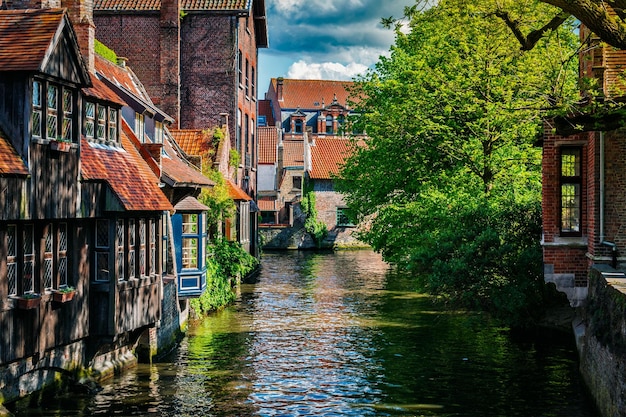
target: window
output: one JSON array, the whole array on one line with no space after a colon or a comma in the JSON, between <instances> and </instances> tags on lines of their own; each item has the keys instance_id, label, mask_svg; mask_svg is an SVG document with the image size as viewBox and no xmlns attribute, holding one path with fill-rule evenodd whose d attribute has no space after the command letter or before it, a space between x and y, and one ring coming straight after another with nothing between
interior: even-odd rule
<instances>
[{"instance_id":1,"label":"window","mask_svg":"<svg viewBox=\"0 0 626 417\"><path fill-rule=\"evenodd\" d=\"M333 116L331 115L327 115L325 119L326 127L325 131L327 135L328 134L332 134L333 132Z\"/></svg>"},{"instance_id":2,"label":"window","mask_svg":"<svg viewBox=\"0 0 626 417\"><path fill-rule=\"evenodd\" d=\"M37 81L33 81L32 114L31 116L32 120L32 136L35 138L41 138L42 120L42 97L41 99L42 91L41 92L42 87L41 82Z\"/></svg>"},{"instance_id":3,"label":"window","mask_svg":"<svg viewBox=\"0 0 626 417\"><path fill-rule=\"evenodd\" d=\"M108 282L110 280L109 267L109 251L110 247L109 242L109 223L107 219L96 220L96 236L95 249L96 247L95 256L95 265L96 269L95 278L96 281Z\"/></svg>"},{"instance_id":4,"label":"window","mask_svg":"<svg viewBox=\"0 0 626 417\"><path fill-rule=\"evenodd\" d=\"M292 179L292 185L294 189L301 189L302 187L302 177L300 176L293 176Z\"/></svg>"},{"instance_id":5,"label":"window","mask_svg":"<svg viewBox=\"0 0 626 417\"><path fill-rule=\"evenodd\" d=\"M124 274L125 270L124 266L125 248L124 249L125 244L124 221L120 219L116 224L116 262L117 274L118 280L124 280L125 276Z\"/></svg>"},{"instance_id":6,"label":"window","mask_svg":"<svg viewBox=\"0 0 626 417\"><path fill-rule=\"evenodd\" d=\"M136 265L135 261L136 257L136 234L135 220L131 218L128 222L128 278L131 279L136 277Z\"/></svg>"},{"instance_id":7,"label":"window","mask_svg":"<svg viewBox=\"0 0 626 417\"><path fill-rule=\"evenodd\" d=\"M581 222L581 199L582 177L581 169L582 167L582 148L565 147L561 148L560 159L560 198L561 204L560 217L560 230L562 235L568 235L572 236L581 235L580 220Z\"/></svg>"},{"instance_id":8,"label":"window","mask_svg":"<svg viewBox=\"0 0 626 417\"><path fill-rule=\"evenodd\" d=\"M96 105L92 102L86 102L85 111L85 135L87 139L94 139L95 135L95 109Z\"/></svg>"},{"instance_id":9,"label":"window","mask_svg":"<svg viewBox=\"0 0 626 417\"><path fill-rule=\"evenodd\" d=\"M346 208L337 207L336 212L336 222L337 226L349 227L354 226L354 222L352 213L351 213L350 209Z\"/></svg>"},{"instance_id":10,"label":"window","mask_svg":"<svg viewBox=\"0 0 626 417\"><path fill-rule=\"evenodd\" d=\"M265 115L259 115L257 121L258 119L258 124L260 127L264 127L267 126L267 120Z\"/></svg>"},{"instance_id":11,"label":"window","mask_svg":"<svg viewBox=\"0 0 626 417\"><path fill-rule=\"evenodd\" d=\"M294 122L294 133L299 134L303 133L303 121L300 119L296 119Z\"/></svg>"},{"instance_id":12,"label":"window","mask_svg":"<svg viewBox=\"0 0 626 417\"><path fill-rule=\"evenodd\" d=\"M101 140L106 140L106 107L99 104L96 107L97 122L96 129L96 139Z\"/></svg>"},{"instance_id":13,"label":"window","mask_svg":"<svg viewBox=\"0 0 626 417\"><path fill-rule=\"evenodd\" d=\"M63 287L68 285L67 260L67 223L61 223L57 225L49 224L44 228L43 242L44 240L43 275L44 289L50 289Z\"/></svg>"},{"instance_id":14,"label":"window","mask_svg":"<svg viewBox=\"0 0 626 417\"><path fill-rule=\"evenodd\" d=\"M139 277L146 277L146 231L147 233L146 227L146 223L145 219L140 219L139 222L139 261L138 259L139 267Z\"/></svg>"},{"instance_id":15,"label":"window","mask_svg":"<svg viewBox=\"0 0 626 417\"><path fill-rule=\"evenodd\" d=\"M164 138L163 129L163 124L164 123L156 121L158 122L155 122L155 130L154 139L155 143L163 143L163 136Z\"/></svg>"},{"instance_id":16,"label":"window","mask_svg":"<svg viewBox=\"0 0 626 417\"><path fill-rule=\"evenodd\" d=\"M141 143L144 143L145 139L144 137L145 133L145 124L144 115L136 112L135 117L135 130L134 130L137 137Z\"/></svg>"},{"instance_id":17,"label":"window","mask_svg":"<svg viewBox=\"0 0 626 417\"><path fill-rule=\"evenodd\" d=\"M237 111L237 120L236 143L235 150L240 151L242 140L241 135L242 137L242 112L239 108Z\"/></svg>"},{"instance_id":18,"label":"window","mask_svg":"<svg viewBox=\"0 0 626 417\"><path fill-rule=\"evenodd\" d=\"M47 91L47 115L46 126L47 138L56 140L58 136L57 132L58 110L58 87L49 84Z\"/></svg>"},{"instance_id":19,"label":"window","mask_svg":"<svg viewBox=\"0 0 626 417\"><path fill-rule=\"evenodd\" d=\"M152 219L148 221L150 225L149 246L150 254L149 267L150 275L156 275L157 250L156 221Z\"/></svg>"},{"instance_id":20,"label":"window","mask_svg":"<svg viewBox=\"0 0 626 417\"><path fill-rule=\"evenodd\" d=\"M244 84L243 83L243 67L242 69L243 63L243 57L242 52L243 51L239 50L238 55L238 80L240 85Z\"/></svg>"},{"instance_id":21,"label":"window","mask_svg":"<svg viewBox=\"0 0 626 417\"><path fill-rule=\"evenodd\" d=\"M183 233L182 244L182 268L186 269L193 268L198 268L199 240L199 214L183 213L182 216Z\"/></svg>"},{"instance_id":22,"label":"window","mask_svg":"<svg viewBox=\"0 0 626 417\"><path fill-rule=\"evenodd\" d=\"M22 237L23 248L22 269L22 293L30 293L35 292L34 267L35 254L34 247L34 239L33 224L26 224L23 230Z\"/></svg>"},{"instance_id":23,"label":"window","mask_svg":"<svg viewBox=\"0 0 626 417\"><path fill-rule=\"evenodd\" d=\"M113 108L109 108L108 131L108 139L111 141L117 141L117 118L118 114L117 109Z\"/></svg>"},{"instance_id":24,"label":"window","mask_svg":"<svg viewBox=\"0 0 626 417\"><path fill-rule=\"evenodd\" d=\"M256 84L255 86L256 80L256 75L254 66L252 66L251 69L251 80L250 78L251 86L251 97L254 98L256 97Z\"/></svg>"},{"instance_id":25,"label":"window","mask_svg":"<svg viewBox=\"0 0 626 417\"><path fill-rule=\"evenodd\" d=\"M69 88L43 80L33 80L32 89L31 126L31 132L32 138L37 139L58 140L70 142L76 142L76 135L74 127L76 115L74 111L74 104L75 92Z\"/></svg>"},{"instance_id":26,"label":"window","mask_svg":"<svg viewBox=\"0 0 626 417\"><path fill-rule=\"evenodd\" d=\"M7 268L8 290L8 295L17 295L17 284L18 274L17 270L18 266L17 259L17 227L14 225L9 225L7 231Z\"/></svg>"},{"instance_id":27,"label":"window","mask_svg":"<svg viewBox=\"0 0 626 417\"><path fill-rule=\"evenodd\" d=\"M245 91L246 97L249 97L250 89L250 82L249 77L250 67L248 59L246 59L245 68Z\"/></svg>"},{"instance_id":28,"label":"window","mask_svg":"<svg viewBox=\"0 0 626 417\"><path fill-rule=\"evenodd\" d=\"M72 94L70 90L65 89L63 92L63 113L62 136L63 141L71 142L73 138L72 130L73 118L73 98Z\"/></svg>"}]
</instances>

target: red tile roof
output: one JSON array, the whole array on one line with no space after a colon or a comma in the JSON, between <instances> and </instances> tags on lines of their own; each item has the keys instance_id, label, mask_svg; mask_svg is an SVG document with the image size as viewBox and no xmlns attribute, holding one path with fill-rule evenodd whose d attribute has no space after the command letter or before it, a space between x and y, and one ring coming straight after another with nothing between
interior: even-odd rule
<instances>
[{"instance_id":1,"label":"red tile roof","mask_svg":"<svg viewBox=\"0 0 626 417\"><path fill-rule=\"evenodd\" d=\"M123 149L96 145L92 146L86 139L81 140L81 172L83 180L90 181L103 181L107 183L123 207L129 211L156 211L173 210L172 206L159 187L159 180L142 158L128 134L132 132L123 119L120 133Z\"/></svg>"},{"instance_id":2,"label":"red tile roof","mask_svg":"<svg viewBox=\"0 0 626 417\"><path fill-rule=\"evenodd\" d=\"M277 161L277 150L278 132L276 127L258 127L257 132L259 150L258 163L261 164L275 164Z\"/></svg>"},{"instance_id":3,"label":"red tile roof","mask_svg":"<svg viewBox=\"0 0 626 417\"><path fill-rule=\"evenodd\" d=\"M162 175L170 179L172 186L177 187L203 187L207 187L215 185L215 183L201 174L197 169L186 163L167 140L164 143L164 147L165 155L163 155L161 160L162 164Z\"/></svg>"},{"instance_id":4,"label":"red tile roof","mask_svg":"<svg viewBox=\"0 0 626 417\"><path fill-rule=\"evenodd\" d=\"M349 94L348 89L354 83L347 81L317 80L283 79L282 96L284 100L277 102L282 109L295 109L299 107L303 109L320 109L331 104L336 94L337 101L341 105L347 108ZM276 92L278 84L278 79L274 78L271 81L271 89Z\"/></svg>"},{"instance_id":5,"label":"red tile roof","mask_svg":"<svg viewBox=\"0 0 626 417\"><path fill-rule=\"evenodd\" d=\"M283 167L304 167L304 142L301 140L283 140Z\"/></svg>"},{"instance_id":6,"label":"red tile roof","mask_svg":"<svg viewBox=\"0 0 626 417\"><path fill-rule=\"evenodd\" d=\"M239 11L246 11L250 9L252 0L181 0L181 8L184 10L201 10L225 12L230 11L234 12ZM155 11L160 10L161 4L161 0L94 0L94 10L132 10Z\"/></svg>"},{"instance_id":7,"label":"red tile roof","mask_svg":"<svg viewBox=\"0 0 626 417\"><path fill-rule=\"evenodd\" d=\"M334 175L338 174L340 168L344 161L351 151L351 141L346 139L342 139L319 137L315 139L315 146L311 147L311 159L312 166L310 176L313 179L332 179Z\"/></svg>"},{"instance_id":8,"label":"red tile roof","mask_svg":"<svg viewBox=\"0 0 626 417\"><path fill-rule=\"evenodd\" d=\"M14 175L25 176L29 174L29 171L24 162L8 138L0 128L0 176Z\"/></svg>"},{"instance_id":9,"label":"red tile roof","mask_svg":"<svg viewBox=\"0 0 626 417\"><path fill-rule=\"evenodd\" d=\"M46 54L56 35L59 28L63 21L65 14L64 9L42 9L32 10L0 10L0 71L41 71L45 65Z\"/></svg>"},{"instance_id":10,"label":"red tile roof","mask_svg":"<svg viewBox=\"0 0 626 417\"><path fill-rule=\"evenodd\" d=\"M181 200L175 206L176 211L207 211L210 209L201 203L195 198L190 196L188 196Z\"/></svg>"},{"instance_id":11,"label":"red tile roof","mask_svg":"<svg viewBox=\"0 0 626 417\"><path fill-rule=\"evenodd\" d=\"M112 82L123 87L138 97L145 99L147 95L143 86L133 72L127 67L123 67L111 62L104 58L96 54L95 57L95 68L98 73Z\"/></svg>"},{"instance_id":12,"label":"red tile roof","mask_svg":"<svg viewBox=\"0 0 626 417\"><path fill-rule=\"evenodd\" d=\"M236 184L233 181L226 179L226 183L228 188L230 197L234 200L240 200L249 201L253 199L247 194Z\"/></svg>"},{"instance_id":13,"label":"red tile roof","mask_svg":"<svg viewBox=\"0 0 626 417\"><path fill-rule=\"evenodd\" d=\"M170 132L176 142L187 155L194 156L198 156L205 155L206 153L214 150L213 142L211 137L204 134L202 130L198 129L170 129Z\"/></svg>"},{"instance_id":14,"label":"red tile roof","mask_svg":"<svg viewBox=\"0 0 626 417\"><path fill-rule=\"evenodd\" d=\"M83 88L82 91L85 96L91 97L120 105L120 107L126 104L118 95L109 88L100 80L95 76L91 76L92 83L92 87Z\"/></svg>"}]
</instances>

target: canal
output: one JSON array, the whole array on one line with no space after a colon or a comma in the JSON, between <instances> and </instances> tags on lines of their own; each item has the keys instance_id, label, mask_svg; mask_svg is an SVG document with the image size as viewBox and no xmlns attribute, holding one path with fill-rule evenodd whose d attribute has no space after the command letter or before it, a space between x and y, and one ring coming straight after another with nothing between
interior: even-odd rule
<instances>
[{"instance_id":1,"label":"canal","mask_svg":"<svg viewBox=\"0 0 626 417\"><path fill-rule=\"evenodd\" d=\"M16 416L441 416L481 416L526 417L539 416L588 417L597 415L579 377L576 350L571 336L547 333L537 337L515 338L480 314L445 310L417 292L411 279L390 270L377 254L365 250L322 254L297 252L264 254L262 271L256 283L243 285L236 303L220 312L191 325L187 336L166 363L141 365L106 383L98 394L56 393L32 396L9 406Z\"/></svg>"}]
</instances>

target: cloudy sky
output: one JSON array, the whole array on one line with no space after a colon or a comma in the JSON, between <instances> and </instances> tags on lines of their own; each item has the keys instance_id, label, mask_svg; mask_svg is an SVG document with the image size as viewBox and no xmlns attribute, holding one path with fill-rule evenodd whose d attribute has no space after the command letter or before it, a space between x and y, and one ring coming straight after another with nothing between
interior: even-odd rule
<instances>
[{"instance_id":1,"label":"cloudy sky","mask_svg":"<svg viewBox=\"0 0 626 417\"><path fill-rule=\"evenodd\" d=\"M259 89L261 98L268 87L271 78L282 77L286 78L348 80L363 72L377 61L380 55L386 54L394 40L393 31L382 27L379 20L384 17L401 17L405 6L415 4L413 0L266 0L269 37L269 49L259 49Z\"/></svg>"}]
</instances>

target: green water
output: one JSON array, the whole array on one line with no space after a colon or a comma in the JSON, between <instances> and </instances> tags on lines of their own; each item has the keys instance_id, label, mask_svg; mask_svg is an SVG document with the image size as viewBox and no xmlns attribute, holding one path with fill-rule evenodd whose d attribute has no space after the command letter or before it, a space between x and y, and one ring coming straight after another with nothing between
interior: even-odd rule
<instances>
[{"instance_id":1,"label":"green water","mask_svg":"<svg viewBox=\"0 0 626 417\"><path fill-rule=\"evenodd\" d=\"M191 326L188 335L167 363L140 366L105 384L102 391L93 397L62 393L51 394L41 403L27 398L11 407L17 416L433 416L497 416L510 417L555 416L580 417L597 416L577 372L577 357L571 336L546 333L529 338L516 339L481 315L443 310L416 291L410 278L393 273L372 251L324 253L272 253L264 255L262 271L256 283L243 285L236 304Z\"/></svg>"}]
</instances>

